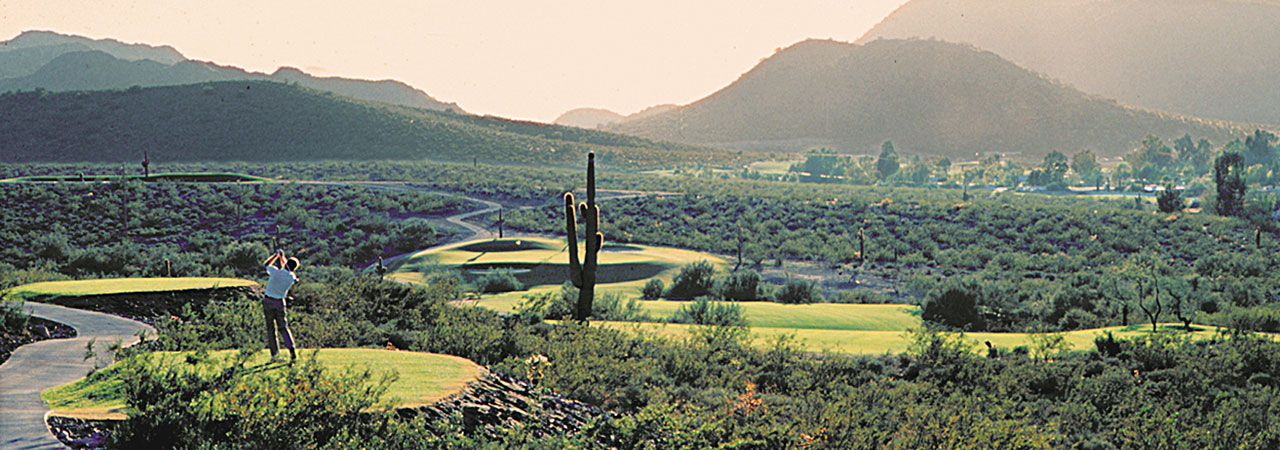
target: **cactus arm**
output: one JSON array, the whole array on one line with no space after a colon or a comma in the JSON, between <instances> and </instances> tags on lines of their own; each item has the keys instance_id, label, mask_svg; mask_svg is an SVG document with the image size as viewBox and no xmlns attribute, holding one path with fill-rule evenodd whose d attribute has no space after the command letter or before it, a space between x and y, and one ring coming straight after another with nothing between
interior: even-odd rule
<instances>
[{"instance_id":1,"label":"cactus arm","mask_svg":"<svg viewBox=\"0 0 1280 450\"><path fill-rule=\"evenodd\" d=\"M587 195L587 205L596 206L595 199L595 168L594 153L592 152L588 154Z\"/></svg>"},{"instance_id":2,"label":"cactus arm","mask_svg":"<svg viewBox=\"0 0 1280 450\"><path fill-rule=\"evenodd\" d=\"M567 244L567 250L569 254L569 261L570 279L574 286L581 288L583 283L582 274L582 267L579 261L577 250L577 241L576 216L574 202L574 197L572 193L565 193L565 199Z\"/></svg>"}]
</instances>

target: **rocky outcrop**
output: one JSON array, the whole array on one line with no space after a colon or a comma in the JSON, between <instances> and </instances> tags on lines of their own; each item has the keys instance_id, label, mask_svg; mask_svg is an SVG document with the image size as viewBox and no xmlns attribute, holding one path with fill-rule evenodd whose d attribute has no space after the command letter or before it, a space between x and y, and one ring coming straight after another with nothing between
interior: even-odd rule
<instances>
[{"instance_id":1,"label":"rocky outcrop","mask_svg":"<svg viewBox=\"0 0 1280 450\"><path fill-rule=\"evenodd\" d=\"M520 426L535 436L576 434L584 429L591 421L599 419L608 420L608 413L602 409L585 403L569 399L524 381L485 370L477 380L467 385L461 392L431 405L397 411L404 417L411 417L420 413L432 419L460 418L468 433L493 431Z\"/></svg>"}]
</instances>

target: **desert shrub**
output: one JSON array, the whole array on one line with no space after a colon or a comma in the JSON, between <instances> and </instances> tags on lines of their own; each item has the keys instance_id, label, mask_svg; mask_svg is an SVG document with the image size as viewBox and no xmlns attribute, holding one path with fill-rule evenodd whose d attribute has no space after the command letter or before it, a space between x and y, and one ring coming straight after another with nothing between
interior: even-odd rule
<instances>
[{"instance_id":1,"label":"desert shrub","mask_svg":"<svg viewBox=\"0 0 1280 450\"><path fill-rule=\"evenodd\" d=\"M680 306L668 320L673 323L728 326L745 326L747 323L740 305L722 302L714 302L705 297L699 297L698 299Z\"/></svg>"},{"instance_id":2,"label":"desert shrub","mask_svg":"<svg viewBox=\"0 0 1280 450\"><path fill-rule=\"evenodd\" d=\"M1100 326L1103 322L1094 314L1078 308L1074 308L1066 312L1059 322L1059 329L1066 330L1072 330L1094 328Z\"/></svg>"},{"instance_id":3,"label":"desert shrub","mask_svg":"<svg viewBox=\"0 0 1280 450\"><path fill-rule=\"evenodd\" d=\"M800 304L815 303L823 301L823 297L814 283L806 280L795 278L789 278L785 284L774 292L774 300L780 303L791 304Z\"/></svg>"},{"instance_id":4,"label":"desert shrub","mask_svg":"<svg viewBox=\"0 0 1280 450\"><path fill-rule=\"evenodd\" d=\"M24 333L30 320L30 316L23 311L23 302L19 301L9 301L5 300L0 302L0 335L19 334Z\"/></svg>"},{"instance_id":5,"label":"desert shrub","mask_svg":"<svg viewBox=\"0 0 1280 450\"><path fill-rule=\"evenodd\" d=\"M1234 332L1245 332L1252 331L1273 333L1280 332L1280 311L1273 305L1246 308L1240 307L1231 307L1213 314L1208 315L1206 322L1212 325L1217 325L1226 327Z\"/></svg>"},{"instance_id":6,"label":"desert shrub","mask_svg":"<svg viewBox=\"0 0 1280 450\"><path fill-rule=\"evenodd\" d=\"M217 448L257 448L298 449L323 447L337 435L354 433L355 428L379 418L386 420L387 411L378 404L395 375L374 376L369 370L328 371L315 361L313 354L294 365L264 370L246 365L253 352L247 351L228 359L211 359L200 352L187 356L184 361L144 355L127 360L120 368L126 402L133 412L111 437L113 448L172 448L176 449Z\"/></svg>"},{"instance_id":7,"label":"desert shrub","mask_svg":"<svg viewBox=\"0 0 1280 450\"><path fill-rule=\"evenodd\" d=\"M265 245L255 242L234 241L225 245L221 248L222 260L222 265L232 268L235 272L240 274L253 272L262 266L265 259L269 256L270 252Z\"/></svg>"},{"instance_id":8,"label":"desert shrub","mask_svg":"<svg viewBox=\"0 0 1280 450\"><path fill-rule=\"evenodd\" d=\"M680 272L675 278L669 292L666 297L680 299L691 299L709 294L713 286L714 266L708 261L702 260L684 265Z\"/></svg>"},{"instance_id":9,"label":"desert shrub","mask_svg":"<svg viewBox=\"0 0 1280 450\"><path fill-rule=\"evenodd\" d=\"M1172 186L1168 186L1165 190L1157 193L1157 202L1158 208L1161 212L1168 213L1179 211L1183 208L1183 200L1181 191L1173 188Z\"/></svg>"},{"instance_id":10,"label":"desert shrub","mask_svg":"<svg viewBox=\"0 0 1280 450\"><path fill-rule=\"evenodd\" d=\"M259 347L264 344L264 320L260 299L241 296L227 301L212 301L202 307L194 307L190 304L185 305L172 316L160 318L155 325L158 332L157 349L175 351L205 349L216 350L236 348Z\"/></svg>"},{"instance_id":11,"label":"desert shrub","mask_svg":"<svg viewBox=\"0 0 1280 450\"><path fill-rule=\"evenodd\" d=\"M716 282L714 290L714 297L727 300L750 300L760 298L758 288L760 281L760 277L757 272L750 270L746 270L729 274Z\"/></svg>"},{"instance_id":12,"label":"desert shrub","mask_svg":"<svg viewBox=\"0 0 1280 450\"><path fill-rule=\"evenodd\" d=\"M580 290L569 282L565 282L559 292L536 295L529 295L516 305L517 312L526 317L555 320L566 320L572 318ZM624 300L620 294L613 292L598 293L592 304L591 317L599 320L622 321L635 321L647 319L642 310L642 305L639 299Z\"/></svg>"},{"instance_id":13,"label":"desert shrub","mask_svg":"<svg viewBox=\"0 0 1280 450\"><path fill-rule=\"evenodd\" d=\"M985 328L985 322L978 313L976 294L961 288L950 288L935 297L927 299L922 312L922 319L961 329L972 330L980 330Z\"/></svg>"},{"instance_id":14,"label":"desert shrub","mask_svg":"<svg viewBox=\"0 0 1280 450\"><path fill-rule=\"evenodd\" d=\"M853 289L855 290L841 291L837 297L825 299L833 303L860 304L885 304L896 303L897 301L894 297L867 289Z\"/></svg>"},{"instance_id":15,"label":"desert shrub","mask_svg":"<svg viewBox=\"0 0 1280 450\"><path fill-rule=\"evenodd\" d=\"M37 282L68 280L72 278L54 270L52 265L39 266L27 269L17 269L8 264L0 263L0 291L14 287Z\"/></svg>"},{"instance_id":16,"label":"desert shrub","mask_svg":"<svg viewBox=\"0 0 1280 450\"><path fill-rule=\"evenodd\" d=\"M662 295L665 290L665 286L662 280L657 278L653 278L648 280L642 289L642 298L648 300L654 300L662 297Z\"/></svg>"},{"instance_id":17,"label":"desert shrub","mask_svg":"<svg viewBox=\"0 0 1280 450\"><path fill-rule=\"evenodd\" d=\"M523 284L516 277L513 271L506 269L497 269L486 272L475 281L476 288L481 292L490 293L508 292L523 289Z\"/></svg>"},{"instance_id":18,"label":"desert shrub","mask_svg":"<svg viewBox=\"0 0 1280 450\"><path fill-rule=\"evenodd\" d=\"M604 293L598 293L592 304L592 316L598 320L619 321L631 321L642 320L645 318L642 310L642 306L639 299L633 298L625 301L622 296L615 292L606 292Z\"/></svg>"}]
</instances>

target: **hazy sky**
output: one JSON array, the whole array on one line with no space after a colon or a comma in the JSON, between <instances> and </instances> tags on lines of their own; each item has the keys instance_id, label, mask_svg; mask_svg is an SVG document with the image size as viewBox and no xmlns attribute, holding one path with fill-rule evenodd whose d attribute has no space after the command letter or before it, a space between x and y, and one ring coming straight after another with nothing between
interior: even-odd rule
<instances>
[{"instance_id":1,"label":"hazy sky","mask_svg":"<svg viewBox=\"0 0 1280 450\"><path fill-rule=\"evenodd\" d=\"M319 0L0 0L0 40L7 40L25 30L38 29L139 43L171 45L188 57L270 73L280 66L295 66L314 74L404 81L441 100L456 103L470 112L545 121L576 107L602 107L626 114L660 103L689 103L720 89L776 50L809 37L853 41L906 0L792 0L760 1L704 0L558 1L424 0L378 0L354 2Z\"/></svg>"}]
</instances>

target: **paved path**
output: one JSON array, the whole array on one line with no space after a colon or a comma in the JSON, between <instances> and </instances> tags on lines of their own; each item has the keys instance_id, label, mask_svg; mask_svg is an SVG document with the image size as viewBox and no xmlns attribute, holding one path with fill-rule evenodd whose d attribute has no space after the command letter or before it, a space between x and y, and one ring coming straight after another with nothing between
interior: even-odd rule
<instances>
[{"instance_id":1,"label":"paved path","mask_svg":"<svg viewBox=\"0 0 1280 450\"><path fill-rule=\"evenodd\" d=\"M83 360L89 339L96 338L95 349L100 353L106 353L106 347L119 337L126 346L139 342L136 333L145 329L151 337L157 332L149 325L115 316L45 304L26 302L24 307L31 315L69 325L76 329L79 337L72 339L53 339L30 344L18 348L0 368L0 449L66 449L50 432L44 419L48 411L39 396L42 390L76 380L86 375L95 362Z\"/></svg>"}]
</instances>

